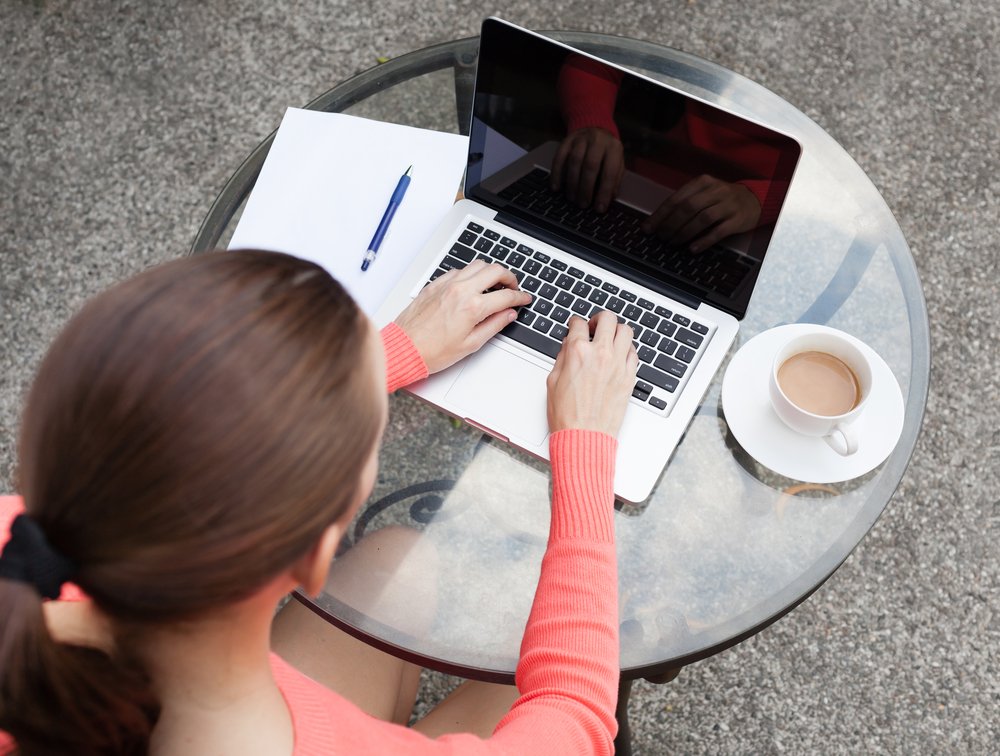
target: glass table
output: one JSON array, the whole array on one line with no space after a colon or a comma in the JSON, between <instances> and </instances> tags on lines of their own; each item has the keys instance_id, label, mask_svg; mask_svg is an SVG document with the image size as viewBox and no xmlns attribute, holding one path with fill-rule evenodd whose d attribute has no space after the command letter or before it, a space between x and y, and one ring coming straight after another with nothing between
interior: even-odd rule
<instances>
[{"instance_id":1,"label":"glass table","mask_svg":"<svg viewBox=\"0 0 1000 756\"><path fill-rule=\"evenodd\" d=\"M651 43L599 34L551 32L553 37L791 134L803 145L803 155L755 294L732 353L755 335L783 323L820 323L843 329L873 346L891 368L902 390L905 417L901 438L888 459L873 471L846 483L819 486L785 478L756 463L737 443L727 425L721 402L722 368L651 497L640 505L618 504L616 520L620 582L621 672L619 753L629 752L627 704L632 679L669 680L684 666L735 645L781 618L816 590L842 564L880 516L902 478L918 436L928 391L930 348L926 309L914 261L895 219L871 181L834 140L796 108L754 82L697 57ZM320 598L296 597L330 622L385 651L445 673L494 682L512 682L523 628L530 608L548 527L549 478L546 466L440 414L402 392L393 397L377 484L341 547L345 551L372 534L405 528L413 537L386 541L403 545L384 563L386 590L378 595L358 597L338 584L336 570ZM331 88L306 107L429 128L468 133L478 40L471 37L403 55ZM192 246L192 254L226 245L270 146L273 133L252 152L219 194Z\"/></svg>"}]
</instances>

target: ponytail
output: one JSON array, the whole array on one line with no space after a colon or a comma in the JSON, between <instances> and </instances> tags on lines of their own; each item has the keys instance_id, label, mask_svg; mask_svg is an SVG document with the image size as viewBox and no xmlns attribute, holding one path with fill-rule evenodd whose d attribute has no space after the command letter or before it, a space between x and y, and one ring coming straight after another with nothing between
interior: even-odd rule
<instances>
[{"instance_id":1,"label":"ponytail","mask_svg":"<svg viewBox=\"0 0 1000 756\"><path fill-rule=\"evenodd\" d=\"M61 753L87 754L110 753L122 754L145 753L148 749L148 740L159 709L146 677L137 666L124 659L114 659L99 649L58 643L52 637L46 624L40 594L34 586L19 580L0 577L0 664L0 727L15 739L19 753L23 755Z\"/></svg>"}]
</instances>

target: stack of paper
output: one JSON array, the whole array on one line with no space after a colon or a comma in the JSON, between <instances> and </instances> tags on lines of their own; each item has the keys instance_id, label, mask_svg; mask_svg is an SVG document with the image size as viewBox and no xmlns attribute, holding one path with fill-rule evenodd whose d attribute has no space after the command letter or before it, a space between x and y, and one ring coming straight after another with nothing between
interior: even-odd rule
<instances>
[{"instance_id":1,"label":"stack of paper","mask_svg":"<svg viewBox=\"0 0 1000 756\"><path fill-rule=\"evenodd\" d=\"M373 314L454 202L466 163L467 137L336 114L288 108L228 248L255 248L286 252L321 264L345 286L366 313ZM362 259L401 175L412 165L412 180L375 260L365 273L360 270Z\"/></svg>"}]
</instances>

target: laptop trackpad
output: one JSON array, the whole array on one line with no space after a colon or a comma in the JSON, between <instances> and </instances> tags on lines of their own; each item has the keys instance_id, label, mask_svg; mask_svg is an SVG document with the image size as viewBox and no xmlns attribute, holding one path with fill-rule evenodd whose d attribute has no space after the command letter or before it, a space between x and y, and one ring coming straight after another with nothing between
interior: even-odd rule
<instances>
[{"instance_id":1,"label":"laptop trackpad","mask_svg":"<svg viewBox=\"0 0 1000 756\"><path fill-rule=\"evenodd\" d=\"M446 404L455 412L511 440L519 439L539 446L548 434L546 392L545 381L549 371L517 357L502 349L487 345L471 358L446 396Z\"/></svg>"}]
</instances>

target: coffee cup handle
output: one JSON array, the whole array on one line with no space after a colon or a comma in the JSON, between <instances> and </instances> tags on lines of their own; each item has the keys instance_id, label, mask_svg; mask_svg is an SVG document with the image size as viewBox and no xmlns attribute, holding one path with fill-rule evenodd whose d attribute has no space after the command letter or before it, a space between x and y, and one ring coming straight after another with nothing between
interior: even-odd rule
<instances>
[{"instance_id":1,"label":"coffee cup handle","mask_svg":"<svg viewBox=\"0 0 1000 756\"><path fill-rule=\"evenodd\" d=\"M832 449L842 456L848 456L856 453L858 446L858 437L857 432L853 425L849 423L842 423L835 426L831 432L823 438Z\"/></svg>"}]
</instances>

